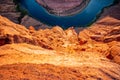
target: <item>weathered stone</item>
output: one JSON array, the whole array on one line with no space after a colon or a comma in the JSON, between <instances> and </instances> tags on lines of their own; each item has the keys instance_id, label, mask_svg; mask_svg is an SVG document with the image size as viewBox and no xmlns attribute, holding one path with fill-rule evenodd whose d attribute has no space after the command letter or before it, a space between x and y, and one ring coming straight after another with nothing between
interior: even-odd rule
<instances>
[{"instance_id":1,"label":"weathered stone","mask_svg":"<svg viewBox=\"0 0 120 80\"><path fill-rule=\"evenodd\" d=\"M0 4L0 12L4 13L3 12L9 13L7 12L16 12L16 6L14 5L2 4Z\"/></svg>"},{"instance_id":2,"label":"weathered stone","mask_svg":"<svg viewBox=\"0 0 120 80\"><path fill-rule=\"evenodd\" d=\"M61 16L65 16L74 14L81 11L84 7L88 4L89 0L36 0L39 4L43 6L46 10L52 14L55 14Z\"/></svg>"},{"instance_id":3,"label":"weathered stone","mask_svg":"<svg viewBox=\"0 0 120 80\"><path fill-rule=\"evenodd\" d=\"M7 13L7 12L4 13L5 12L1 13L0 14L1 15L8 18L12 21L16 23L19 23L18 18L20 17L20 13L17 12L13 13L15 12L11 12Z\"/></svg>"},{"instance_id":4,"label":"weathered stone","mask_svg":"<svg viewBox=\"0 0 120 80\"><path fill-rule=\"evenodd\" d=\"M74 79L78 80L78 79L82 80L87 79L102 79L104 80L115 79L119 80L120 78L119 52L120 52L118 41L114 42L105 43L97 41L96 41L90 37L91 35L96 34L103 35L104 39L105 37L116 36L120 34L118 33L114 35L107 35L113 30L113 26L112 28L108 27L107 28L103 27L99 28L101 32L102 30L106 32L104 33L97 31L93 31L97 28L93 27L87 28L80 32L79 37L78 36L78 35L73 28L68 28L70 29L64 30L58 26L51 28L53 29L46 29L42 30L42 29L37 30L37 31L32 28L33 29L27 29L23 26L18 24L16 24L7 19L7 18L0 16L0 68L0 74L2 75L1 79L5 80L10 79L25 79L27 78L24 78L29 76L29 79L33 80L42 79L42 80L47 79L54 80L58 79L65 80ZM79 42L85 39L87 42L81 45ZM106 59L108 58L112 60L110 60ZM26 64L21 64L21 63L25 63ZM11 65L6 65L6 64L10 64ZM22 75L23 76L18 76L18 75ZM120 26L116 26L116 28L118 27ZM30 31L33 30L32 32ZM41 65L36 65L39 64Z\"/></svg>"},{"instance_id":5,"label":"weathered stone","mask_svg":"<svg viewBox=\"0 0 120 80\"><path fill-rule=\"evenodd\" d=\"M0 3L1 4L5 4L3 3L10 4L14 4L13 0L1 0Z\"/></svg>"},{"instance_id":6,"label":"weathered stone","mask_svg":"<svg viewBox=\"0 0 120 80\"><path fill-rule=\"evenodd\" d=\"M0 15L4 16L8 18L12 21L16 23L19 23L18 18L20 17L20 13L18 11L17 13L16 6L13 1L14 0L1 0L0 3Z\"/></svg>"},{"instance_id":7,"label":"weathered stone","mask_svg":"<svg viewBox=\"0 0 120 80\"><path fill-rule=\"evenodd\" d=\"M27 27L27 28L31 26L32 26L36 29L39 30L37 29L42 29L49 28L51 27L47 25L42 23L39 21L38 21L31 17L26 15L27 16L25 16L21 19L21 23L19 24L21 24Z\"/></svg>"}]
</instances>

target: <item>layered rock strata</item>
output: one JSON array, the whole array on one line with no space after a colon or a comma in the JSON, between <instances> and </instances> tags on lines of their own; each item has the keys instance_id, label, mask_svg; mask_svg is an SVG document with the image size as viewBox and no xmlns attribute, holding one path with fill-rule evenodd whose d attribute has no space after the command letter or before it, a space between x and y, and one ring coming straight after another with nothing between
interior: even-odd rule
<instances>
[{"instance_id":1,"label":"layered rock strata","mask_svg":"<svg viewBox=\"0 0 120 80\"><path fill-rule=\"evenodd\" d=\"M90 79L90 80L94 79L113 80L119 80L120 78L120 63L119 58L120 60L119 51L119 40L114 40L106 42L104 42L105 37L110 35L111 36L119 36L119 25L111 26L113 25L104 27L103 25L95 25L82 31L78 34L77 34L73 28L70 28L66 30L64 30L58 26L51 29L47 29L43 30L41 29L37 31L32 27L28 29L21 25L16 24L1 16L0 17L0 69L0 79L4 80L9 79L27 79L38 80L42 79L57 80L61 79L62 80L71 80L69 79L81 80ZM92 37L95 35L103 36L103 40L97 40ZM115 20L119 23L120 25L119 20ZM113 20L113 18L111 18L108 20ZM99 28L100 32L97 29Z\"/></svg>"},{"instance_id":2,"label":"layered rock strata","mask_svg":"<svg viewBox=\"0 0 120 80\"><path fill-rule=\"evenodd\" d=\"M0 3L0 15L4 16L8 18L14 22L17 23L19 23L18 18L20 17L20 13L16 11L16 6L13 1L14 0L1 0Z\"/></svg>"},{"instance_id":3,"label":"layered rock strata","mask_svg":"<svg viewBox=\"0 0 120 80\"><path fill-rule=\"evenodd\" d=\"M25 15L21 20L20 24L26 26L28 29L31 25L32 27L33 25L36 30L40 29L51 28L53 26L49 26L39 21L38 21L35 19L27 15Z\"/></svg>"},{"instance_id":4,"label":"layered rock strata","mask_svg":"<svg viewBox=\"0 0 120 80\"><path fill-rule=\"evenodd\" d=\"M119 10L120 2L113 6L109 7L109 8L104 9L103 13L101 14L100 18L97 21L99 21L101 19L107 16L110 16L115 18L118 18L119 19L119 14L120 14L120 12L119 12L120 10ZM41 28L41 26L47 27L48 28L48 26L44 24L42 26L41 23L40 23L34 19L28 16L26 16L23 18L23 20L21 24L27 26L28 28L31 25L32 26ZM78 28L76 28L76 31L78 32L83 29L83 28L82 29L78 27ZM40 3L42 6L44 3L42 3L42 1L37 0L39 4ZM35 21L35 24L33 24L31 22L34 22ZM41 26L38 25L41 25ZM38 28L35 28L38 29ZM29 19L30 19L30 20ZM32 19L32 20L31 19ZM30 21L31 21L31 22Z\"/></svg>"},{"instance_id":5,"label":"layered rock strata","mask_svg":"<svg viewBox=\"0 0 120 80\"><path fill-rule=\"evenodd\" d=\"M40 29L36 31L33 26L30 26L28 30L24 26L17 24L16 24L7 19L7 18L0 16L0 79L3 80L45 80L43 79L52 80L72 80L70 79L79 80L119 80L120 78L120 33L119 4L117 4L117 5L106 10L110 13L105 12L99 20L91 26L87 28L81 30L80 32L76 33L73 27L70 28L66 30L64 30L58 26L54 27L51 29L43 29L45 30ZM7 0L4 0L0 2L3 2ZM30 22L26 24L28 24L31 22L27 21Z\"/></svg>"},{"instance_id":6,"label":"layered rock strata","mask_svg":"<svg viewBox=\"0 0 120 80\"><path fill-rule=\"evenodd\" d=\"M20 14L17 12L16 12L15 8L16 6L13 2L13 0L3 0L1 1L0 2L0 7L1 5L0 10L0 15L2 15L17 23L19 22L18 19L19 16L20 18ZM40 22L34 19L29 16L25 16L21 21L21 24L27 26L25 27L33 26L37 29L40 28L44 28L45 27L49 28L47 25L43 24ZM120 12L119 8L120 4L119 6L120 2L119 4L114 5L116 6L111 6L111 7L104 10L102 15L101 15L100 19L103 18L109 14L109 15L119 19L119 10ZM43 2L38 0L40 4L41 3L42 5L45 3L42 3ZM77 28L78 32L79 32L79 31Z\"/></svg>"},{"instance_id":7,"label":"layered rock strata","mask_svg":"<svg viewBox=\"0 0 120 80\"><path fill-rule=\"evenodd\" d=\"M62 1L58 0L36 0L39 4L43 6L50 14L54 14L60 16L66 16L75 14L81 11L82 9L83 11L83 7L84 9L89 2L89 0L60 0Z\"/></svg>"}]
</instances>

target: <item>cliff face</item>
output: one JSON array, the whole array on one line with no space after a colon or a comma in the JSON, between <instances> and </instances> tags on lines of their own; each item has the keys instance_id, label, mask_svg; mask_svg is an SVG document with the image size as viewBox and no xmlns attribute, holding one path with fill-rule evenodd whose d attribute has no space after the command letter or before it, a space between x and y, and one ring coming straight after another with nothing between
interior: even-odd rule
<instances>
[{"instance_id":1,"label":"cliff face","mask_svg":"<svg viewBox=\"0 0 120 80\"><path fill-rule=\"evenodd\" d=\"M108 58L118 62L119 63L120 63L119 58L120 58L119 55L119 50L117 49L120 49L119 46L120 42L119 44L120 38L120 34L119 36L120 32L120 20L109 17L107 17L99 21L93 25L91 25L93 26L89 28L84 30L81 32L80 31L79 38L86 40L89 39L90 41L93 40L97 42L101 43L101 42L108 45L109 47L108 52L109 50L109 54L107 56ZM100 30L97 30L98 29Z\"/></svg>"},{"instance_id":2,"label":"cliff face","mask_svg":"<svg viewBox=\"0 0 120 80\"><path fill-rule=\"evenodd\" d=\"M19 24L26 26L28 28L31 26L35 26L33 27L37 30L40 29L51 28L53 26L49 26L39 21L38 21L35 19L27 15L25 16L21 19L21 23Z\"/></svg>"},{"instance_id":3,"label":"cliff face","mask_svg":"<svg viewBox=\"0 0 120 80\"><path fill-rule=\"evenodd\" d=\"M105 80L120 79L120 68L119 43L119 39L113 39L109 41L104 41L107 37L111 37L116 38L116 36L119 36L120 26L118 25L113 26L115 27L110 26L102 27L94 25L89 28L85 29L78 34L77 34L73 28L68 28L70 29L64 30L58 26L51 28L53 29L47 29L43 30L41 29L37 31L31 26L28 30L24 26L16 24L1 16L0 17L0 69L0 79L31 79L38 80L42 79L57 80L61 79L62 80L78 79L82 80L87 79L101 79ZM115 20L113 21L117 22L120 24L119 22L120 20ZM109 20L113 20L112 18Z\"/></svg>"},{"instance_id":4,"label":"cliff face","mask_svg":"<svg viewBox=\"0 0 120 80\"><path fill-rule=\"evenodd\" d=\"M52 14L55 14L61 16L65 16L68 15L66 16L74 14L81 11L87 4L89 1L90 0L36 0L37 2L45 8L46 8L46 10Z\"/></svg>"},{"instance_id":5,"label":"cliff face","mask_svg":"<svg viewBox=\"0 0 120 80\"><path fill-rule=\"evenodd\" d=\"M14 4L16 3L13 2L13 0L1 0L0 3L0 15L4 16L5 17L6 17L12 21L16 23L19 23L27 27L28 28L30 26L34 26L36 30L37 29L42 28L42 29L46 28L50 28L50 27L36 20L29 16L27 16L27 15L22 18L20 22L20 20L18 20L21 16L21 12L18 12L16 8L18 6Z\"/></svg>"},{"instance_id":6,"label":"cliff face","mask_svg":"<svg viewBox=\"0 0 120 80\"><path fill-rule=\"evenodd\" d=\"M115 5L108 8L104 9L103 13L101 14L99 19L98 20L98 21L105 17L109 16L117 19L120 19L119 15L120 13L120 9L119 11L120 7L119 9L120 3L120 1L119 3ZM29 16L26 16L22 19L21 24L27 26L25 27L33 26L37 29L47 27L45 28L50 28L50 26L48 26L34 19ZM40 0L38 0L36 1L42 5L45 3L41 3L44 1ZM76 30L79 32L79 29ZM77 2L78 0L75 1ZM51 3L52 5L52 0ZM75 10L74 7L73 9ZM71 11L74 12L76 11ZM48 0L46 0L46 1L47 1ZM57 1L58 0L56 0L56 1ZM86 4L87 4L87 3L86 2ZM55 4L54 3L54 5L55 5ZM54 6L53 5L53 7L54 7ZM70 13L70 12L69 11L69 13ZM109 21L109 20L108 19L108 21Z\"/></svg>"},{"instance_id":7,"label":"cliff face","mask_svg":"<svg viewBox=\"0 0 120 80\"><path fill-rule=\"evenodd\" d=\"M12 22L8 19L4 17L0 16L0 79L3 80L57 80L72 80L70 79L79 80L94 80L92 79L99 80L119 80L120 78L120 23L119 4L106 10L104 11L106 11L101 17L98 21L91 26L82 30L77 34L72 26L70 29L64 30L58 26L56 26L51 29L40 29L36 31L33 26L30 26L28 30L26 27ZM110 12L112 11L110 10L116 10L114 11ZM3 2L7 0L5 0L4 1L0 1Z\"/></svg>"},{"instance_id":8,"label":"cliff face","mask_svg":"<svg viewBox=\"0 0 120 80\"><path fill-rule=\"evenodd\" d=\"M16 6L13 1L14 0L1 0L0 3L0 15L4 16L8 18L14 22L16 23L20 23L18 21L19 16L20 18L20 13L16 11Z\"/></svg>"},{"instance_id":9,"label":"cliff face","mask_svg":"<svg viewBox=\"0 0 120 80\"><path fill-rule=\"evenodd\" d=\"M81 32L80 31L79 38L85 39L83 40L88 40L89 38L90 42L92 40L93 42L93 40L97 42L102 43L100 42L107 44L109 47L108 52L109 50L109 54L106 56L110 59L112 59L112 60L117 62L120 63L119 51L120 47L119 48L120 34L119 36L120 32L120 9L119 11L120 7L119 8L120 4L120 1L118 4L109 8L104 10L104 12L98 20L97 22L96 20L96 24L95 22L91 27L86 29Z\"/></svg>"},{"instance_id":10,"label":"cliff face","mask_svg":"<svg viewBox=\"0 0 120 80\"><path fill-rule=\"evenodd\" d=\"M0 2L0 15L4 16L8 18L14 22L17 23L19 23L18 18L20 17L20 13L16 11L16 6L13 2L13 0L3 0L1 1ZM38 21L29 16L26 16L22 18L20 24L21 24L27 27L28 28L30 26L34 26L36 30L37 29L42 28L42 29L46 28L50 28L52 26L49 26ZM110 6L112 7L105 9L100 18L100 19L105 17L106 16L112 16L116 18L120 19L119 17L120 11L119 13L120 10L119 9L120 3L114 6ZM72 7L75 6L79 7L77 5L81 3L82 2L84 1L82 0L78 0L72 1L74 0L68 0L70 1L65 1L66 3L70 3L70 5L71 3L70 8L73 8L73 11L71 12L76 12L74 10L76 9ZM47 1L51 3L51 7L53 3L57 3L57 4L60 2L56 0L57 1L49 0L51 1L46 0L42 1L43 0L37 0L37 2L43 5L45 3L41 3L45 1L46 3ZM65 7L63 6L58 6L60 7ZM65 0L61 1L62 2ZM66 4L61 4L64 5ZM49 3L48 5L50 5ZM57 5L55 5L57 6L59 5ZM70 11L69 13L71 13ZM87 5L87 2L86 3ZM73 3L75 4L72 4Z\"/></svg>"}]
</instances>

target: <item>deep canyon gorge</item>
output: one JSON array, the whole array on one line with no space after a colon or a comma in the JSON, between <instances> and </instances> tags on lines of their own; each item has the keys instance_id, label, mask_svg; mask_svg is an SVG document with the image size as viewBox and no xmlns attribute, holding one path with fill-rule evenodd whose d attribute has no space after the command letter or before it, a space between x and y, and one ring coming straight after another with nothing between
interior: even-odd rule
<instances>
[{"instance_id":1,"label":"deep canyon gorge","mask_svg":"<svg viewBox=\"0 0 120 80\"><path fill-rule=\"evenodd\" d=\"M4 0L0 1L0 80L120 80L120 2L119 2L104 9L97 21L88 27L77 27L71 26L71 27L67 29L63 29L62 27L58 26L49 26L40 22L28 15L24 15L19 22L19 18L21 17L21 12L17 11L16 8L17 5L12 1L14 0ZM72 1L74 0L60 0L63 1ZM40 0L43 1L50 1L48 0ZM48 5L51 6L52 3ZM79 1L80 0L76 0L74 1ZM56 0L57 3L58 0ZM58 4L57 7L59 6Z\"/></svg>"},{"instance_id":2,"label":"deep canyon gorge","mask_svg":"<svg viewBox=\"0 0 120 80\"><path fill-rule=\"evenodd\" d=\"M107 0L103 1L99 0L91 0L77 1L77 0L73 2L73 1L69 0L71 1L67 1L65 2L64 0L62 1L51 1L45 0L41 2L42 1L37 0L37 2L34 0L28 0L30 1L23 0L19 0L20 5L26 10L27 10L28 14L38 20L44 23L52 26L56 26L57 25L62 27L63 28L68 28L72 26L77 27L83 26L84 27L91 24L91 23L95 21L97 16L102 12L102 9L113 4L114 0ZM69 7L66 7L67 5ZM57 9L58 11L55 10ZM61 15L62 13L62 17ZM59 4L61 5L58 5ZM66 3L66 6L65 5ZM59 15L56 15L57 14Z\"/></svg>"}]
</instances>

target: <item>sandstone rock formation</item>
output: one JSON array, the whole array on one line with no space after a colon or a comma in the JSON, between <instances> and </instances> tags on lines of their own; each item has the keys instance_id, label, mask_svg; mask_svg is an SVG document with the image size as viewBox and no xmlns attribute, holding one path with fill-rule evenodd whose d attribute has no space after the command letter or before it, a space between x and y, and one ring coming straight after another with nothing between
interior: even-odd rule
<instances>
[{"instance_id":1,"label":"sandstone rock formation","mask_svg":"<svg viewBox=\"0 0 120 80\"><path fill-rule=\"evenodd\" d=\"M119 12L120 1L119 4L115 5L116 6L110 7L111 8L105 10L105 11L97 22L92 25L92 27L86 29L81 32L80 31L79 38L84 40L84 41L88 40L93 42L93 41L106 44L109 46L109 54L106 55L108 58L118 63L120 63L119 61L120 57L119 55L119 51L120 47L119 49L120 34L120 10Z\"/></svg>"},{"instance_id":2,"label":"sandstone rock formation","mask_svg":"<svg viewBox=\"0 0 120 80\"><path fill-rule=\"evenodd\" d=\"M91 26L80 31L78 35L72 27L66 30L64 30L58 26L56 26L50 29L41 29L35 30L33 24L27 25L28 29L22 25L16 24L7 19L7 18L0 16L0 79L3 80L57 80L120 80L120 21L119 16L120 18L119 6L120 4L117 4L117 5L106 10L105 11L102 15L98 21ZM29 19L27 22L28 17L25 19L23 19L23 24L30 24ZM6 2L11 4L11 0L4 0L0 1L2 3ZM6 11L7 8L1 11ZM110 10L116 10L114 11L110 12L112 11ZM10 8L11 12L12 8Z\"/></svg>"},{"instance_id":3,"label":"sandstone rock formation","mask_svg":"<svg viewBox=\"0 0 120 80\"><path fill-rule=\"evenodd\" d=\"M0 16L0 79L4 80L8 79L9 80L13 79L22 80L26 79L35 80L47 79L48 80L69 80L73 79L78 80L90 80L95 79L95 80L99 79L106 80L119 80L120 78L120 63L119 58L120 60L119 53L119 40L114 39L114 40L106 42L103 40L107 38L105 37L114 36L119 36L119 25L111 26L102 27L102 25L95 26L97 25L95 24L89 28L85 29L78 34L77 34L73 28L68 28L70 29L64 30L58 26L51 28L53 29L43 29L45 30L40 29L36 31L33 27L28 28L27 30L24 26L17 24L16 24L8 20L7 18ZM96 37L92 35L99 35L100 40L95 39ZM99 28L100 32L95 28ZM116 20L118 23L119 24L119 20ZM111 21L114 18L110 18ZM103 36L102 39L100 37Z\"/></svg>"}]
</instances>

